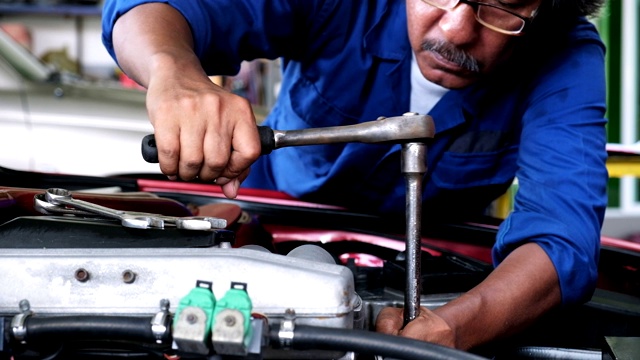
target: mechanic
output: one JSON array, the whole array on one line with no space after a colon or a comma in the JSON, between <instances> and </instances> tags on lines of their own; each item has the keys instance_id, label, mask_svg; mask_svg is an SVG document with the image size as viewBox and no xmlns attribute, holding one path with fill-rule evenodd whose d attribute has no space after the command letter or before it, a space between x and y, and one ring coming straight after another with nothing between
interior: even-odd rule
<instances>
[{"instance_id":1,"label":"mechanic","mask_svg":"<svg viewBox=\"0 0 640 360\"><path fill-rule=\"evenodd\" d=\"M405 184L400 169L400 145L350 144L283 148L259 159L260 145L250 102L213 84L207 76L236 74L242 61L262 58L282 60L283 79L278 101L263 124L281 130L351 124L412 111L433 116L437 133L428 150L424 193L424 217L465 217L481 213L518 178L519 188L512 213L501 224L493 251L495 270L480 285L432 312L423 308L417 318L403 328L402 309L384 309L378 317L377 330L467 350L521 330L552 308L585 302L595 289L600 231L606 205L605 96L604 47L595 28L587 19L599 11L602 0L488 0L481 2L462 0L387 0L365 1L321 0L204 0L200 1L106 0L103 12L103 42L122 69L147 89L147 109L155 131L161 170L171 178L216 180L227 197L236 197L239 185L283 191L301 199L341 205L391 215L405 212Z\"/></svg>"}]
</instances>

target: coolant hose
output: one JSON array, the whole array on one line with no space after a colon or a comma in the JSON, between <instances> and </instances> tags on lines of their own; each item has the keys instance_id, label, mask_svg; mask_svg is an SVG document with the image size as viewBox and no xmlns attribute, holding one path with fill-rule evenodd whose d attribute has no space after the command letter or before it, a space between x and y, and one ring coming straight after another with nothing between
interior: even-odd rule
<instances>
[{"instance_id":1,"label":"coolant hose","mask_svg":"<svg viewBox=\"0 0 640 360\"><path fill-rule=\"evenodd\" d=\"M112 316L73 315L73 316L37 317L28 317L25 322L26 335L24 340L28 342L49 341L53 339L96 340L104 339L113 340L124 340L156 343L157 339L152 331L151 322L152 317ZM163 343L170 339L170 334L168 330L160 337Z\"/></svg>"},{"instance_id":2,"label":"coolant hose","mask_svg":"<svg viewBox=\"0 0 640 360\"><path fill-rule=\"evenodd\" d=\"M321 327L302 325L295 325L289 347L296 350L328 350L353 352L358 354L375 355L397 359L414 360L453 360L487 360L487 359L471 353L435 344L407 338L362 330ZM278 346L282 344L280 336L280 328L270 329L270 341L273 346Z\"/></svg>"}]
</instances>

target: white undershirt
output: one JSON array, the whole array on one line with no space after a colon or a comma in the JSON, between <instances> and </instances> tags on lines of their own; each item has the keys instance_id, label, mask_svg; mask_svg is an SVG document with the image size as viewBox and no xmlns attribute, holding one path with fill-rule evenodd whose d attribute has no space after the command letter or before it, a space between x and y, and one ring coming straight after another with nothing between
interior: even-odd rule
<instances>
[{"instance_id":1,"label":"white undershirt","mask_svg":"<svg viewBox=\"0 0 640 360\"><path fill-rule=\"evenodd\" d=\"M411 84L410 107L410 112L416 112L420 114L427 114L444 95L448 90L448 89L428 81L421 73L414 54L412 52L411 71Z\"/></svg>"}]
</instances>

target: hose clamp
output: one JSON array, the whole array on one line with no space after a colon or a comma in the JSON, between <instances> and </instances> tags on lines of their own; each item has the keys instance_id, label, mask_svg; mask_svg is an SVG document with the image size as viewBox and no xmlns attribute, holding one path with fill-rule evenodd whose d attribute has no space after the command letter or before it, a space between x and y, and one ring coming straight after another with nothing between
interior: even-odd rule
<instances>
[{"instance_id":1,"label":"hose clamp","mask_svg":"<svg viewBox=\"0 0 640 360\"><path fill-rule=\"evenodd\" d=\"M157 344L163 344L163 339L166 335L169 329L168 324L168 320L170 316L169 309L170 304L168 299L162 299L160 302L160 311L154 315L150 322L152 333L154 336Z\"/></svg>"},{"instance_id":2,"label":"hose clamp","mask_svg":"<svg viewBox=\"0 0 640 360\"><path fill-rule=\"evenodd\" d=\"M27 318L34 313L30 310L30 305L29 301L25 299L26 300L21 300L19 304L21 312L12 318L11 325L12 332L15 339L25 345L26 341L27 330L25 325Z\"/></svg>"},{"instance_id":3,"label":"hose clamp","mask_svg":"<svg viewBox=\"0 0 640 360\"><path fill-rule=\"evenodd\" d=\"M295 324L295 311L292 309L288 309L285 311L284 318L279 328L278 337L280 342L280 346L284 349L290 349L293 341L294 336Z\"/></svg>"}]
</instances>

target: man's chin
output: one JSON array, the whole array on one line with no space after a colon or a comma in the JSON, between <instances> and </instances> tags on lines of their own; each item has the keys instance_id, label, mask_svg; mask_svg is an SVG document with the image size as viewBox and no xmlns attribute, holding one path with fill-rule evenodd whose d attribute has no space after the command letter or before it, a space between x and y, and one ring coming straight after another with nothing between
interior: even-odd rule
<instances>
[{"instance_id":1,"label":"man's chin","mask_svg":"<svg viewBox=\"0 0 640 360\"><path fill-rule=\"evenodd\" d=\"M430 81L446 88L452 89L463 88L475 82L479 78L480 72L471 70L458 63L449 60L438 53L433 51L423 51L415 55L423 75ZM479 66L477 64L473 66Z\"/></svg>"},{"instance_id":2,"label":"man's chin","mask_svg":"<svg viewBox=\"0 0 640 360\"><path fill-rule=\"evenodd\" d=\"M441 73L433 76L427 75L426 79L438 85L448 89L460 89L468 86L472 84L477 81L479 77L476 75L469 74L464 76L447 73L439 72Z\"/></svg>"},{"instance_id":3,"label":"man's chin","mask_svg":"<svg viewBox=\"0 0 640 360\"><path fill-rule=\"evenodd\" d=\"M480 77L480 73L460 68L454 68L439 66L436 64L425 63L422 72L423 76L428 80L436 84L449 89L457 89L465 87L477 81Z\"/></svg>"}]
</instances>

